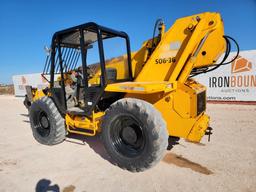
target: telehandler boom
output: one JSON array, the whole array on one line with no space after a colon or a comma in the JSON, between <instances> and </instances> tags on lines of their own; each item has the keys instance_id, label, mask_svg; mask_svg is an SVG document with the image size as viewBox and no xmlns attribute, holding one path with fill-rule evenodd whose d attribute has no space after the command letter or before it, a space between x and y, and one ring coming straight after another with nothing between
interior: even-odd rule
<instances>
[{"instance_id":1,"label":"telehandler boom","mask_svg":"<svg viewBox=\"0 0 256 192\"><path fill-rule=\"evenodd\" d=\"M157 20L152 38L144 42L140 50L131 53L129 38L126 33L101 26L95 23L88 23L56 32L53 36L42 76L49 82L49 86L41 90L27 86L27 94L24 103L29 109L30 122L34 137L40 143L48 145L58 144L64 140L67 134L74 133L89 136L100 134L105 148L117 165L130 171L142 171L152 166L161 160L167 148L169 137L183 138L198 143L205 134L211 135L211 128L209 128L209 116L205 113L206 107L206 87L195 81L192 77L201 73L206 73L232 61L224 63L230 51L230 40L234 41L239 51L237 43L230 37L224 35L223 21L219 13L211 13L207 12L178 19L169 30L165 32L165 26L162 20ZM108 55L114 56L120 49L124 52L118 57L109 59ZM224 56L221 63L215 63L224 52ZM117 42L122 42L122 46L117 47Z\"/></svg>"}]
</instances>

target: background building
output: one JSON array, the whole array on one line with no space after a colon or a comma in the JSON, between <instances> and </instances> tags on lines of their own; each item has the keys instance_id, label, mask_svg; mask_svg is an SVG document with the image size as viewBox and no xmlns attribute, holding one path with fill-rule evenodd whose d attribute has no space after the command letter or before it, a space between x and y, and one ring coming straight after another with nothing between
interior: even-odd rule
<instances>
[{"instance_id":1,"label":"background building","mask_svg":"<svg viewBox=\"0 0 256 192\"><path fill-rule=\"evenodd\" d=\"M38 88L40 89L45 88L48 84L48 83L41 75L41 73L35 73L33 74L27 74L19 75L15 75L12 77L14 88L15 97L16 96L25 96L26 92L25 87L27 85L32 85L30 86Z\"/></svg>"}]
</instances>

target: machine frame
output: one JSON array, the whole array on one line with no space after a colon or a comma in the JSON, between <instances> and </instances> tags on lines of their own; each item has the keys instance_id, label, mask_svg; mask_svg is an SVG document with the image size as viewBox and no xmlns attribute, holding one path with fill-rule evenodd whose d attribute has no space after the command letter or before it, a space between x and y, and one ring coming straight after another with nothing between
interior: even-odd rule
<instances>
[{"instance_id":1,"label":"machine frame","mask_svg":"<svg viewBox=\"0 0 256 192\"><path fill-rule=\"evenodd\" d=\"M100 133L103 144L108 153L119 167L132 171L142 171L151 167L162 158L168 146L169 150L172 144L168 138L183 138L192 142L200 142L203 136L212 134L212 129L209 125L210 118L206 113L206 87L193 79L194 76L214 70L221 66L233 62L239 54L239 46L233 38L224 35L224 28L223 21L219 13L206 12L178 19L169 30L165 31L165 26L162 20L157 20L154 28L153 37L145 41L138 51L131 53L129 38L126 33L114 30L92 23L88 23L57 32L53 35L50 55L47 60L43 76L50 75L49 88L41 90L31 88L27 90L29 99L24 101L28 106L31 126L34 137L40 143L48 145L55 145L65 140L67 134L72 133L89 136L93 136ZM66 82L68 72L71 64L72 70L76 65L73 58L67 67L66 47L71 48L72 55L79 55L78 53L74 54L75 50L80 50L83 78L82 92L84 103L78 105L67 104L66 95L70 99ZM104 53L104 40L113 37L120 37L126 40L126 55L106 60ZM91 75L87 71L87 49L97 40L100 64L95 64L97 72ZM231 48L230 39L237 45L237 54L232 60L225 62L229 55ZM216 62L224 52L223 58L220 64ZM56 73L60 75L58 80L54 77ZM156 28L160 32L155 36ZM122 62L127 59L127 66ZM45 73L50 65L50 71Z\"/></svg>"}]
</instances>

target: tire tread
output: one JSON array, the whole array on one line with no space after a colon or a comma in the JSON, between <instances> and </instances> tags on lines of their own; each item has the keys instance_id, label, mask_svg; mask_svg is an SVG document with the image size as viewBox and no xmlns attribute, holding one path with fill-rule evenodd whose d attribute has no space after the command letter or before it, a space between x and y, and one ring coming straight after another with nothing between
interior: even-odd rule
<instances>
[{"instance_id":1,"label":"tire tread","mask_svg":"<svg viewBox=\"0 0 256 192\"><path fill-rule=\"evenodd\" d=\"M133 172L138 172L143 171L152 167L161 160L167 148L168 142L168 133L166 128L166 124L160 112L151 104L143 100L131 98L124 98L119 100L114 103L107 109L104 117L102 123L102 137L104 145L107 151L111 157L114 156L112 151L109 147L106 134L107 134L108 124L113 115L119 110L122 109L129 111L138 115L146 121L148 129L147 130L151 136L153 149L149 155L148 153L146 158L141 158L144 160L135 161L135 163L119 161L118 159L113 159L117 165L123 169L126 169Z\"/></svg>"},{"instance_id":2,"label":"tire tread","mask_svg":"<svg viewBox=\"0 0 256 192\"><path fill-rule=\"evenodd\" d=\"M66 135L65 122L52 99L50 97L44 96L38 100L32 103L32 104L29 111L30 121L31 126L34 138L40 143L42 144L49 145L54 145L60 143L65 140ZM46 137L48 138L44 138L38 134L36 130L36 126L34 125L32 116L38 108L42 108L47 114L49 118L51 126L51 130L49 136Z\"/></svg>"}]
</instances>

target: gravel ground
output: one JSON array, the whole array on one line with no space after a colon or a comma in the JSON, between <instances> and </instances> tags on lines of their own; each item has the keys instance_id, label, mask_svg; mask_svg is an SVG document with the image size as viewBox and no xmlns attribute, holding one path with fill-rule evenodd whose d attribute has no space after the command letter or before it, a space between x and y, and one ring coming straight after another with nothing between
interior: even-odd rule
<instances>
[{"instance_id":1,"label":"gravel ground","mask_svg":"<svg viewBox=\"0 0 256 192\"><path fill-rule=\"evenodd\" d=\"M255 137L256 133L256 105L242 105L208 104L208 112L211 117L211 125L214 129L214 133L210 143L205 136L200 144L194 144L181 140L171 151L167 151L166 156L158 165L151 169L141 173L131 173L114 166L105 151L98 137L78 137L74 135L61 144L54 146L45 146L38 143L34 140L31 131L26 109L23 107L22 98L17 98L10 96L0 96L0 116L1 122L0 129L1 133L0 138L0 191L3 192L23 192L38 191L55 191L73 192L122 191L176 191L203 192L208 191L234 192L239 191L252 192L256 191L256 141Z\"/></svg>"}]
</instances>

